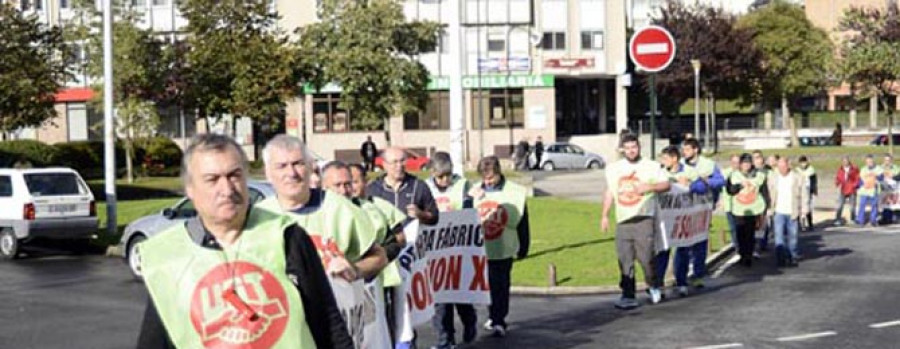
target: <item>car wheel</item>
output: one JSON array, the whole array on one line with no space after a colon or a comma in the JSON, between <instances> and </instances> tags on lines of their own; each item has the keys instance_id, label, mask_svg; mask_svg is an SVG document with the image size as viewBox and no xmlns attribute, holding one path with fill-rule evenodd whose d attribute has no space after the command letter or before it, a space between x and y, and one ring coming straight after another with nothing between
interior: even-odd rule
<instances>
[{"instance_id":1,"label":"car wheel","mask_svg":"<svg viewBox=\"0 0 900 349\"><path fill-rule=\"evenodd\" d=\"M17 258L19 250L19 243L12 229L4 229L0 231L0 260L11 260Z\"/></svg>"},{"instance_id":2,"label":"car wheel","mask_svg":"<svg viewBox=\"0 0 900 349\"><path fill-rule=\"evenodd\" d=\"M555 170L555 166L552 162L548 161L542 165L542 169L545 171L551 171Z\"/></svg>"},{"instance_id":3,"label":"car wheel","mask_svg":"<svg viewBox=\"0 0 900 349\"><path fill-rule=\"evenodd\" d=\"M142 279L141 263L139 251L137 247L140 243L146 240L145 236L141 234L137 234L129 240L126 251L126 255L129 267L133 275L137 279Z\"/></svg>"},{"instance_id":4,"label":"car wheel","mask_svg":"<svg viewBox=\"0 0 900 349\"><path fill-rule=\"evenodd\" d=\"M603 164L602 164L598 161L592 161L588 164L588 168L594 170L598 170L603 168Z\"/></svg>"}]
</instances>

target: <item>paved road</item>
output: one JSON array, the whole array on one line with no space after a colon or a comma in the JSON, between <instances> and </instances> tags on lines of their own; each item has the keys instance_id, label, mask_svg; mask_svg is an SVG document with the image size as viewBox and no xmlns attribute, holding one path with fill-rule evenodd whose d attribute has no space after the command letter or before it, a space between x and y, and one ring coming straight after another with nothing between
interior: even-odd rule
<instances>
[{"instance_id":1,"label":"paved road","mask_svg":"<svg viewBox=\"0 0 900 349\"><path fill-rule=\"evenodd\" d=\"M555 297L541 298L518 297L513 299L510 336L504 339L482 337L471 347L482 348L678 348L741 343L746 348L893 348L900 340L900 325L872 329L870 325L900 320L900 295L896 291L900 282L900 255L895 251L900 242L900 227L882 228L878 232L857 230L834 230L802 236L802 246L805 259L799 267L779 271L772 267L771 256L766 256L749 270L736 266L726 268L702 293L629 312L613 310L614 296ZM128 348L135 342L146 295L141 284L132 280L120 260L96 256L58 256L33 258L0 265L0 348ZM431 344L435 335L427 325L420 328L421 344ZM818 333L822 338L790 341L778 340Z\"/></svg>"}]
</instances>

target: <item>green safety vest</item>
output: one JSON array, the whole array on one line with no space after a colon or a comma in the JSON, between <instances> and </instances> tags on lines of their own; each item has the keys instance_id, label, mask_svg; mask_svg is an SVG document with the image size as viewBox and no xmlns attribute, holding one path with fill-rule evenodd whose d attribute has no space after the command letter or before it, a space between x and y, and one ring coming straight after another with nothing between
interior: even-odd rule
<instances>
[{"instance_id":1,"label":"green safety vest","mask_svg":"<svg viewBox=\"0 0 900 349\"><path fill-rule=\"evenodd\" d=\"M699 178L699 174L695 169L690 166L685 164L681 164L682 168L680 172L672 172L666 168L665 173L671 183L679 183L679 180L686 179L689 181L688 185Z\"/></svg>"},{"instance_id":2,"label":"green safety vest","mask_svg":"<svg viewBox=\"0 0 900 349\"><path fill-rule=\"evenodd\" d=\"M697 171L698 175L705 178L709 178L713 173L717 164L712 160L706 157L697 154L697 162L696 166L692 166L688 165L686 159L682 159L681 163L693 168Z\"/></svg>"},{"instance_id":3,"label":"green safety vest","mask_svg":"<svg viewBox=\"0 0 900 349\"><path fill-rule=\"evenodd\" d=\"M890 166L882 166L882 174L886 177L884 178L892 177L896 176L898 173L898 166L893 164Z\"/></svg>"},{"instance_id":4,"label":"green safety vest","mask_svg":"<svg viewBox=\"0 0 900 349\"><path fill-rule=\"evenodd\" d=\"M486 253L489 260L501 260L515 257L520 247L520 243L517 228L524 212L527 195L527 190L522 186L505 179L502 190L485 193L483 197L475 200L474 205L478 210L479 216L483 218L492 211L496 210L493 218L482 223L484 232ZM482 183L478 181L475 185L482 188Z\"/></svg>"},{"instance_id":5,"label":"green safety vest","mask_svg":"<svg viewBox=\"0 0 900 349\"><path fill-rule=\"evenodd\" d=\"M383 241L390 229L400 223L404 222L406 215L389 202L377 197L371 197L370 200L364 199L360 199L361 207L365 213L369 216L371 221L377 230L377 241ZM396 261L393 261L386 266L378 276L384 287L393 287L402 284L402 281Z\"/></svg>"},{"instance_id":6,"label":"green safety vest","mask_svg":"<svg viewBox=\"0 0 900 349\"><path fill-rule=\"evenodd\" d=\"M727 188L723 186L721 192L723 207L724 212L731 212L732 206L733 197L727 192ZM735 169L729 167L722 171L723 177L727 183L728 179L732 173L736 172Z\"/></svg>"},{"instance_id":7,"label":"green safety vest","mask_svg":"<svg viewBox=\"0 0 900 349\"><path fill-rule=\"evenodd\" d=\"M639 197L634 191L633 185L638 182L653 184L659 180L658 176L661 166L657 161L642 159L637 164L632 164L626 159L621 159L610 166L607 171L607 187L614 197L617 222L620 223L639 216L654 216L656 195L652 190Z\"/></svg>"},{"instance_id":8,"label":"green safety vest","mask_svg":"<svg viewBox=\"0 0 900 349\"><path fill-rule=\"evenodd\" d=\"M877 177L883 173L883 169L879 166L875 166L874 168L864 167L860 169L860 178L862 185L858 191L858 196L877 196L879 192L879 188L878 181Z\"/></svg>"},{"instance_id":9,"label":"green safety vest","mask_svg":"<svg viewBox=\"0 0 900 349\"><path fill-rule=\"evenodd\" d=\"M426 181L428 186L440 212L444 212L461 210L463 207L466 190L468 183L466 179L462 178L455 178L454 182L446 190L442 191L435 186L433 179Z\"/></svg>"},{"instance_id":10,"label":"green safety vest","mask_svg":"<svg viewBox=\"0 0 900 349\"><path fill-rule=\"evenodd\" d=\"M815 168L811 165L810 165L805 169L801 168L803 167L798 166L796 170L800 173L807 178L809 178L814 175L816 174Z\"/></svg>"},{"instance_id":11,"label":"green safety vest","mask_svg":"<svg viewBox=\"0 0 900 349\"><path fill-rule=\"evenodd\" d=\"M292 223L288 218L265 210L251 209L243 233L234 244L220 251L202 247L191 240L184 224L179 224L140 244L141 263L144 279L152 301L173 344L180 348L316 348L315 343L307 324L301 298L293 283L287 278L283 231Z\"/></svg>"},{"instance_id":12,"label":"green safety vest","mask_svg":"<svg viewBox=\"0 0 900 349\"><path fill-rule=\"evenodd\" d=\"M357 262L375 242L376 233L369 218L365 212L343 196L333 193L326 193L319 209L309 214L297 214L283 210L275 197L269 198L257 204L256 206L280 213L284 212L290 217L310 235L323 260L323 265L327 270L330 257L322 254L326 251L338 253L351 262Z\"/></svg>"},{"instance_id":13,"label":"green safety vest","mask_svg":"<svg viewBox=\"0 0 900 349\"><path fill-rule=\"evenodd\" d=\"M761 171L757 171L754 177L750 178L746 177L741 171L733 171L730 176L733 184L741 184L746 180L751 181L751 186L742 188L741 192L733 196L732 200L731 211L734 216L752 216L764 214L766 207L765 202L760 191L762 187L766 182L766 175Z\"/></svg>"}]
</instances>

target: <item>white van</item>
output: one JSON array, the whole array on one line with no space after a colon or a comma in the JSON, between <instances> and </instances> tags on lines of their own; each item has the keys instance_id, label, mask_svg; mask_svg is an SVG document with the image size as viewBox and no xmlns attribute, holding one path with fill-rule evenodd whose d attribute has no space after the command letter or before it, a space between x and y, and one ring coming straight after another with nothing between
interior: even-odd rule
<instances>
[{"instance_id":1,"label":"white van","mask_svg":"<svg viewBox=\"0 0 900 349\"><path fill-rule=\"evenodd\" d=\"M0 259L13 259L18 256L21 244L35 238L68 239L78 240L81 244L85 244L98 232L98 222L94 197L87 185L76 171L68 168L43 168L41 169L0 169Z\"/></svg>"}]
</instances>

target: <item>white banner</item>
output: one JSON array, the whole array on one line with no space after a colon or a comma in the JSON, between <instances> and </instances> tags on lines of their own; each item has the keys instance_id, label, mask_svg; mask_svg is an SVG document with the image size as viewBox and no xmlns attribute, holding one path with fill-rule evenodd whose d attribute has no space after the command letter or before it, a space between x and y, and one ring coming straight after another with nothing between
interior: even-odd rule
<instances>
[{"instance_id":1,"label":"white banner","mask_svg":"<svg viewBox=\"0 0 900 349\"><path fill-rule=\"evenodd\" d=\"M373 288L367 287L362 281L348 282L342 278L332 277L331 282L332 289L339 309L347 325L349 333L353 339L356 348L360 349L377 348L385 348L386 342L389 348L390 339L387 335L386 327L381 326L383 322L378 320L385 317L383 311L379 312L379 308L376 303L376 295L372 292ZM316 321L316 319L308 319L308 321Z\"/></svg>"},{"instance_id":2,"label":"white banner","mask_svg":"<svg viewBox=\"0 0 900 349\"><path fill-rule=\"evenodd\" d=\"M433 226L419 225L415 222L407 226L405 232L408 245L397 259L403 283L402 292L395 294L395 304L404 305L395 307L396 314L398 337L402 341L412 340L412 328L428 321L434 316L434 303L451 303L490 304L490 298L487 273L487 259L484 248L483 232L476 209L464 210L441 213L438 224Z\"/></svg>"},{"instance_id":3,"label":"white banner","mask_svg":"<svg viewBox=\"0 0 900 349\"><path fill-rule=\"evenodd\" d=\"M897 182L890 178L885 178L881 185L882 190L879 202L879 209L900 210L900 187Z\"/></svg>"},{"instance_id":4,"label":"white banner","mask_svg":"<svg viewBox=\"0 0 900 349\"><path fill-rule=\"evenodd\" d=\"M669 192L660 194L657 201L660 232L658 236L657 247L658 251L674 248L689 246L708 239L710 224L713 208L712 196L693 194L679 184L674 184Z\"/></svg>"}]
</instances>

